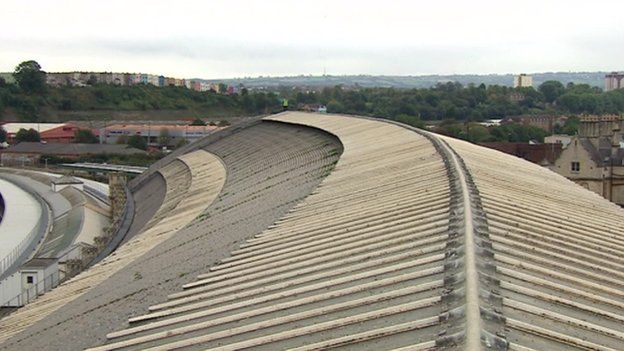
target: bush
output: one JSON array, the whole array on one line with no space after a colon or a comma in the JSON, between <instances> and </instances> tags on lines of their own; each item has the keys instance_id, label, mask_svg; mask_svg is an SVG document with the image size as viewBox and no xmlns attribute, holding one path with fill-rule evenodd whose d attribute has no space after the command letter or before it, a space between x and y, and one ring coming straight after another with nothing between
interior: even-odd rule
<instances>
[{"instance_id":1,"label":"bush","mask_svg":"<svg viewBox=\"0 0 624 351\"><path fill-rule=\"evenodd\" d=\"M147 146L147 141L142 137L138 135L133 135L128 138L128 146L143 150L146 150L148 145Z\"/></svg>"}]
</instances>

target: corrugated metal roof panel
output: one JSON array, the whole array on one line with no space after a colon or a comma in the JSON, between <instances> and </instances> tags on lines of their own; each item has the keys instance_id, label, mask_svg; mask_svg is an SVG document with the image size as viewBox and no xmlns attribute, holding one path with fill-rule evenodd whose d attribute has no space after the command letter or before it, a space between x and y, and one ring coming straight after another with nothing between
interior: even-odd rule
<instances>
[{"instance_id":1,"label":"corrugated metal roof panel","mask_svg":"<svg viewBox=\"0 0 624 351\"><path fill-rule=\"evenodd\" d=\"M574 348L617 350L624 342L621 326L624 319L624 256L621 218L622 210L546 169L497 152L452 139L417 132L395 125L357 118L286 113L269 119L315 126L339 136L345 151L334 169L317 190L266 231L249 240L229 257L161 304L152 306L147 314L130 319L130 328L110 334L110 343L93 350L130 349L168 350L177 348L224 350L251 348L261 350L309 350L333 348L390 350L463 349L560 350Z\"/></svg>"}]
</instances>

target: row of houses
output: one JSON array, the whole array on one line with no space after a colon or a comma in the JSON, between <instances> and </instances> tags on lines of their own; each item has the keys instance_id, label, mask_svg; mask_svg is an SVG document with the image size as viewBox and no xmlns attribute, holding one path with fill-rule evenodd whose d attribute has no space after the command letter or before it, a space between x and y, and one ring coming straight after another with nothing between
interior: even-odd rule
<instances>
[{"instance_id":1,"label":"row of houses","mask_svg":"<svg viewBox=\"0 0 624 351\"><path fill-rule=\"evenodd\" d=\"M487 127L504 125L517 124L536 127L544 130L550 133L554 132L556 126L563 127L565 124L568 118L567 116L553 115L520 115L516 116L511 116L500 119L491 119L478 123Z\"/></svg>"},{"instance_id":2,"label":"row of houses","mask_svg":"<svg viewBox=\"0 0 624 351\"><path fill-rule=\"evenodd\" d=\"M212 91L218 93L227 93L231 94L238 93L238 88L233 86L224 87L217 84L200 81L167 77L160 75L137 73L90 72L62 72L60 73L46 73L46 84L53 86L82 86L98 84L106 84L123 86L146 85L150 85L160 87L170 86L185 87L192 90L199 91Z\"/></svg>"}]
</instances>

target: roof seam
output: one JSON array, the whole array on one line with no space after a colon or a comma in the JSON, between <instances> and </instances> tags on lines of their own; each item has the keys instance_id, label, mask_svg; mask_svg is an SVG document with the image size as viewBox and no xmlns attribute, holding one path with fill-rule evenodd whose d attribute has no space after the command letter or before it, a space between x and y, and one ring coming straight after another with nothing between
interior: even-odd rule
<instances>
[{"instance_id":1,"label":"roof seam","mask_svg":"<svg viewBox=\"0 0 624 351\"><path fill-rule=\"evenodd\" d=\"M496 267L493 259L492 244L489 237L489 229L486 214L483 208L478 190L463 159L446 141L428 132L393 121L382 120L383 122L396 125L415 132L427 138L442 157L447 170L451 191L451 222L458 223L450 226L447 256L452 259L445 266L446 273L445 278L448 287L446 293L463 300L464 304L452 309L454 299L447 296L446 300L449 301L449 310L445 316L440 316L442 322L452 328L453 320L464 318L465 329L449 330L436 341L437 346L464 344L466 350L479 350L484 344L489 349L508 350L509 346L504 333L504 318L501 314L502 308L502 299L499 294L500 283L496 276ZM463 246L458 249L452 246Z\"/></svg>"}]
</instances>

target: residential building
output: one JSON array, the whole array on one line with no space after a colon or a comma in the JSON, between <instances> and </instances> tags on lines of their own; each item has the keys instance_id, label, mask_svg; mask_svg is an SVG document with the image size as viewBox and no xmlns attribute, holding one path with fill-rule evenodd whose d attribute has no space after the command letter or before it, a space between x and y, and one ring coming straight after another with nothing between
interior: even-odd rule
<instances>
[{"instance_id":1,"label":"residential building","mask_svg":"<svg viewBox=\"0 0 624 351\"><path fill-rule=\"evenodd\" d=\"M572 136L570 143L562 152L551 169L582 186L597 193L619 205L624 205L624 141L622 137L624 122L621 116L589 116L582 117L578 135Z\"/></svg>"},{"instance_id":2,"label":"residential building","mask_svg":"<svg viewBox=\"0 0 624 351\"><path fill-rule=\"evenodd\" d=\"M612 72L612 73L605 75L605 91L610 91L618 89L624 88L624 83L623 81L624 77L624 73Z\"/></svg>"},{"instance_id":3,"label":"residential building","mask_svg":"<svg viewBox=\"0 0 624 351\"><path fill-rule=\"evenodd\" d=\"M191 85L190 89L197 91L202 91L202 83L199 81L191 81Z\"/></svg>"},{"instance_id":4,"label":"residential building","mask_svg":"<svg viewBox=\"0 0 624 351\"><path fill-rule=\"evenodd\" d=\"M159 86L159 76L151 74L148 74L147 77L147 83L154 86Z\"/></svg>"},{"instance_id":5,"label":"residential building","mask_svg":"<svg viewBox=\"0 0 624 351\"><path fill-rule=\"evenodd\" d=\"M97 79L98 83L103 84L113 84L113 75L112 73L104 72L105 73L101 73L97 74Z\"/></svg>"},{"instance_id":6,"label":"residential building","mask_svg":"<svg viewBox=\"0 0 624 351\"><path fill-rule=\"evenodd\" d=\"M137 74L133 73L129 75L129 80L128 78L129 84L130 85L136 85L140 84L140 74Z\"/></svg>"},{"instance_id":7,"label":"residential building","mask_svg":"<svg viewBox=\"0 0 624 351\"><path fill-rule=\"evenodd\" d=\"M566 148L570 143L572 139L572 136L564 134L553 134L555 135L548 136L544 138L544 143L547 144L561 144L562 148Z\"/></svg>"},{"instance_id":8,"label":"residential building","mask_svg":"<svg viewBox=\"0 0 624 351\"><path fill-rule=\"evenodd\" d=\"M112 78L111 80L113 85L125 85L126 81L123 73L112 73Z\"/></svg>"},{"instance_id":9,"label":"residential building","mask_svg":"<svg viewBox=\"0 0 624 351\"><path fill-rule=\"evenodd\" d=\"M53 86L61 86L68 85L69 83L70 77L70 73L47 73L46 76L46 84Z\"/></svg>"},{"instance_id":10,"label":"residential building","mask_svg":"<svg viewBox=\"0 0 624 351\"><path fill-rule=\"evenodd\" d=\"M71 72L70 74L69 72L69 77L68 84L72 86L86 86L86 81L88 80L88 76L86 74L79 72Z\"/></svg>"},{"instance_id":11,"label":"residential building","mask_svg":"<svg viewBox=\"0 0 624 351\"><path fill-rule=\"evenodd\" d=\"M185 86L189 89L200 91L205 87L198 81L194 81L182 79L170 78L151 74L137 73L122 73L100 72L66 72L62 73L46 73L46 84L53 86L63 86L67 85L74 86L84 86L90 84L102 84L125 85L149 84L160 87L165 86ZM209 90L207 87L205 90Z\"/></svg>"},{"instance_id":12,"label":"residential building","mask_svg":"<svg viewBox=\"0 0 624 351\"><path fill-rule=\"evenodd\" d=\"M552 165L562 152L562 144L539 144L510 142L481 142L479 145L500 151L526 160L543 166Z\"/></svg>"},{"instance_id":13,"label":"residential building","mask_svg":"<svg viewBox=\"0 0 624 351\"><path fill-rule=\"evenodd\" d=\"M134 85L134 74L128 73L124 73L124 80L125 84L123 85Z\"/></svg>"},{"instance_id":14,"label":"residential building","mask_svg":"<svg viewBox=\"0 0 624 351\"><path fill-rule=\"evenodd\" d=\"M298 110L310 112L327 113L327 109L325 105L319 104L299 104L297 107Z\"/></svg>"},{"instance_id":15,"label":"residential building","mask_svg":"<svg viewBox=\"0 0 624 351\"><path fill-rule=\"evenodd\" d=\"M551 133L553 132L556 125L563 126L567 118L566 116L544 115L523 115L519 116L514 116L505 118L500 124L510 124L517 123L529 126L532 126L540 128Z\"/></svg>"},{"instance_id":16,"label":"residential building","mask_svg":"<svg viewBox=\"0 0 624 351\"><path fill-rule=\"evenodd\" d=\"M532 76L523 73L514 77L514 88L523 87L532 87L533 83L532 80Z\"/></svg>"},{"instance_id":17,"label":"residential building","mask_svg":"<svg viewBox=\"0 0 624 351\"><path fill-rule=\"evenodd\" d=\"M200 91L207 91L211 90L211 84L209 83L204 82L200 82Z\"/></svg>"}]
</instances>

